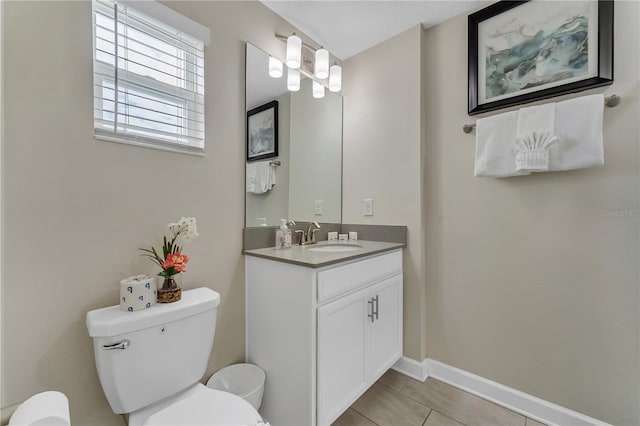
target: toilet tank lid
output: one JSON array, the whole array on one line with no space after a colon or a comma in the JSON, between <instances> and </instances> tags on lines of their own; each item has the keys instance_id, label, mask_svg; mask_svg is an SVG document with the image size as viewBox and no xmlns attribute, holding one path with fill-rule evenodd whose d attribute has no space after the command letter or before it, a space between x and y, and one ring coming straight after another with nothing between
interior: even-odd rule
<instances>
[{"instance_id":1,"label":"toilet tank lid","mask_svg":"<svg viewBox=\"0 0 640 426\"><path fill-rule=\"evenodd\" d=\"M217 308L220 302L220 294L206 287L182 291L181 301L171 303L159 303L149 308L140 311L128 312L120 310L119 305L94 310L87 313L86 320L87 328L91 337L107 337L116 336L164 324L209 310Z\"/></svg>"}]
</instances>

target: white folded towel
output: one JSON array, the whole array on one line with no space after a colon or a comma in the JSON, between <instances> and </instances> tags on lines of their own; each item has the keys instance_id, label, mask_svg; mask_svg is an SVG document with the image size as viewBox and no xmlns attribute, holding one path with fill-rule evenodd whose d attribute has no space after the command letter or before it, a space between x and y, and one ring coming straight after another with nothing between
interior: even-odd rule
<instances>
[{"instance_id":1,"label":"white folded towel","mask_svg":"<svg viewBox=\"0 0 640 426\"><path fill-rule=\"evenodd\" d=\"M584 168L604 165L603 130L604 94L597 94L572 99L558 103L556 107L555 134L563 141L551 150L549 169L558 171Z\"/></svg>"},{"instance_id":2,"label":"white folded towel","mask_svg":"<svg viewBox=\"0 0 640 426\"><path fill-rule=\"evenodd\" d=\"M529 172L517 172L515 165L516 154L513 148L512 142L516 134L518 111L513 111L476 120L476 155L474 175L478 177L482 176L503 177L523 175L529 174Z\"/></svg>"},{"instance_id":3,"label":"white folded towel","mask_svg":"<svg viewBox=\"0 0 640 426\"><path fill-rule=\"evenodd\" d=\"M518 113L516 136L514 143L516 150L516 172L540 172L549 170L549 150L551 146L559 141L558 137L554 133L555 126L556 106L555 102L550 104L521 108Z\"/></svg>"},{"instance_id":4,"label":"white folded towel","mask_svg":"<svg viewBox=\"0 0 640 426\"><path fill-rule=\"evenodd\" d=\"M481 119L476 122L476 156L474 176L504 177L530 174L530 172L559 171L604 165L603 134L603 118L604 96L600 94L576 98L561 102L526 108Z\"/></svg>"},{"instance_id":5,"label":"white folded towel","mask_svg":"<svg viewBox=\"0 0 640 426\"><path fill-rule=\"evenodd\" d=\"M270 163L268 160L264 162L252 163L248 163L246 167L246 192L257 194L263 194L271 190L276 183L275 165Z\"/></svg>"},{"instance_id":6,"label":"white folded towel","mask_svg":"<svg viewBox=\"0 0 640 426\"><path fill-rule=\"evenodd\" d=\"M257 171L256 167L256 163L247 163L246 166L246 192L251 193L253 193L255 190L256 170Z\"/></svg>"},{"instance_id":7,"label":"white folded towel","mask_svg":"<svg viewBox=\"0 0 640 426\"><path fill-rule=\"evenodd\" d=\"M548 104L520 108L518 111L518 115L516 133L516 137L521 138L533 132L539 132L541 131L550 132L554 131L556 104L554 103L550 103Z\"/></svg>"}]
</instances>

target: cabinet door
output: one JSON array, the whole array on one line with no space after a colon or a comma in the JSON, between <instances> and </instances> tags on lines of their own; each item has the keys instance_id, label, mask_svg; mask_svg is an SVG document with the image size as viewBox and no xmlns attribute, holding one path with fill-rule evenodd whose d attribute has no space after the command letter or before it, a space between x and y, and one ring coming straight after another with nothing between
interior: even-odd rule
<instances>
[{"instance_id":1,"label":"cabinet door","mask_svg":"<svg viewBox=\"0 0 640 426\"><path fill-rule=\"evenodd\" d=\"M366 336L369 289L365 289L318 308L317 365L317 388L318 416L317 420L319 425L328 425L350 406L357 397L365 390L367 385L364 368L364 355L367 345Z\"/></svg>"},{"instance_id":2,"label":"cabinet door","mask_svg":"<svg viewBox=\"0 0 640 426\"><path fill-rule=\"evenodd\" d=\"M369 298L374 301L373 306L375 312L373 321L368 324L370 336L369 338L366 357L366 377L370 383L376 380L402 356L402 276L400 275L384 281L371 287L369 293Z\"/></svg>"}]
</instances>

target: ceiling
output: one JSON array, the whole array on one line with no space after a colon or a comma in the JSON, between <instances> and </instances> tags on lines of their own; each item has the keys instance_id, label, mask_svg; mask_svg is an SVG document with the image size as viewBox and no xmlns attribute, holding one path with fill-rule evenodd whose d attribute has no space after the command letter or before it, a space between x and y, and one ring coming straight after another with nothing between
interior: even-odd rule
<instances>
[{"instance_id":1,"label":"ceiling","mask_svg":"<svg viewBox=\"0 0 640 426\"><path fill-rule=\"evenodd\" d=\"M387 0L369 1L365 0L260 0L269 8L331 52L335 57L344 60L386 40L418 24L427 28L480 6L485 0L415 0L411 1Z\"/></svg>"}]
</instances>

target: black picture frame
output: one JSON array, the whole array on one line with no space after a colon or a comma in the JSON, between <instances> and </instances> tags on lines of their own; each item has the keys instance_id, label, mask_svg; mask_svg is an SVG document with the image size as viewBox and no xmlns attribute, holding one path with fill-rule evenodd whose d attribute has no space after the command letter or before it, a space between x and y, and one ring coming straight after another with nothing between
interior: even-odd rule
<instances>
[{"instance_id":1,"label":"black picture frame","mask_svg":"<svg viewBox=\"0 0 640 426\"><path fill-rule=\"evenodd\" d=\"M597 74L583 79L549 87L541 86L540 90L534 90L534 87L527 88L528 93L510 96L492 101L488 99L481 99L479 87L479 73L478 64L480 55L479 36L478 29L480 24L509 10L519 7L526 8L524 5L530 2L540 0L502 0L468 16L468 114L473 115L569 93L577 92L601 86L613 84L613 56L614 42L613 38L614 18L614 0L597 0L597 31L598 37L596 50L598 55L596 59ZM561 2L545 1L545 7L558 7ZM483 83L487 88L487 79Z\"/></svg>"},{"instance_id":2,"label":"black picture frame","mask_svg":"<svg viewBox=\"0 0 640 426\"><path fill-rule=\"evenodd\" d=\"M278 156L278 101L274 100L251 110L247 112L246 133L246 144L247 162L249 162Z\"/></svg>"}]
</instances>

